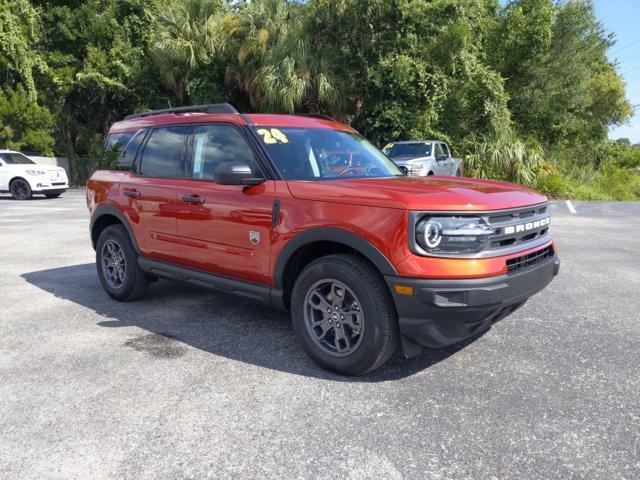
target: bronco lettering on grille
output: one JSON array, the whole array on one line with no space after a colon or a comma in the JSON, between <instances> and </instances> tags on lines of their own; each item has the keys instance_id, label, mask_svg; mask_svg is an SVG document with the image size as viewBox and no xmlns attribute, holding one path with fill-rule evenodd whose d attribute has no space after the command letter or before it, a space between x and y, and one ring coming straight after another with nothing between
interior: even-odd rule
<instances>
[{"instance_id":1,"label":"bronco lettering on grille","mask_svg":"<svg viewBox=\"0 0 640 480\"><path fill-rule=\"evenodd\" d=\"M504 235L510 234L528 231L534 229L542 227L548 225L550 222L550 218L543 218L545 219L537 220L532 222L516 225L508 226L504 228Z\"/></svg>"}]
</instances>

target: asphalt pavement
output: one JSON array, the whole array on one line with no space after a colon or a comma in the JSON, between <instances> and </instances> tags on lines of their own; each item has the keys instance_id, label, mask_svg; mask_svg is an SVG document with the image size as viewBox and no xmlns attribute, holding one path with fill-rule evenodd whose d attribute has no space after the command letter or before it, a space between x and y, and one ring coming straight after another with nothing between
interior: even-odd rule
<instances>
[{"instance_id":1,"label":"asphalt pavement","mask_svg":"<svg viewBox=\"0 0 640 480\"><path fill-rule=\"evenodd\" d=\"M99 284L88 234L88 217L83 192L75 189L58 198L19 202L0 195L0 479L60 478L214 479L636 479L640 477L640 204L573 202L574 214L564 201L551 204L552 226L562 260L561 273L549 287L485 334L444 350L431 350L407 361L398 351L384 367L366 377L342 378L317 368L297 346L287 314L235 297L164 281L154 284L146 298L130 304L111 301Z\"/></svg>"}]
</instances>

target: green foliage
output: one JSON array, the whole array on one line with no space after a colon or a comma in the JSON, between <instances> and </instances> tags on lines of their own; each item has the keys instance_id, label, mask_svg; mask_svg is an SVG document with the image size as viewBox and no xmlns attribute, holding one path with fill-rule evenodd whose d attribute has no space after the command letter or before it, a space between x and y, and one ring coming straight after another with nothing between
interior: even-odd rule
<instances>
[{"instance_id":1,"label":"green foliage","mask_svg":"<svg viewBox=\"0 0 640 480\"><path fill-rule=\"evenodd\" d=\"M47 66L35 47L40 35L38 12L27 0L1 0L0 5L0 72L3 72L3 80L8 84L21 84L25 88L29 101L35 101L37 97L37 91L34 76L37 70L46 71Z\"/></svg>"},{"instance_id":2,"label":"green foliage","mask_svg":"<svg viewBox=\"0 0 640 480\"><path fill-rule=\"evenodd\" d=\"M184 101L190 74L208 66L216 55L225 47L226 33L222 27L224 18L229 12L227 5L221 0L183 0L160 6L153 14L159 28L155 36L152 53L156 62L161 69L167 85L179 99ZM197 91L200 82L196 81L191 84L191 91ZM213 83L218 79L212 77Z\"/></svg>"},{"instance_id":3,"label":"green foliage","mask_svg":"<svg viewBox=\"0 0 640 480\"><path fill-rule=\"evenodd\" d=\"M246 3L223 0L0 0L0 147L37 149L69 156L74 177L81 180L89 173L105 132L113 122L134 111L171 105L230 101L243 111L323 112L350 123L379 145L399 139L435 137L446 140L465 160L467 174L523 183L556 197L639 199L640 146L605 140L609 128L625 121L632 114L623 82L605 52L615 41L597 20L590 0L514 0L507 2L492 0L255 0Z\"/></svg>"},{"instance_id":4,"label":"green foliage","mask_svg":"<svg viewBox=\"0 0 640 480\"><path fill-rule=\"evenodd\" d=\"M604 141L609 126L621 123L630 115L631 108L625 97L624 85L606 56L606 49L612 45L612 39L596 18L590 2L578 0L557 3L551 0L517 0L509 3L500 14L487 43L492 55L487 58L505 80L507 90L510 96L509 107L518 131L527 135L534 135L543 142L549 144Z\"/></svg>"},{"instance_id":5,"label":"green foliage","mask_svg":"<svg viewBox=\"0 0 640 480\"><path fill-rule=\"evenodd\" d=\"M336 73L337 66L328 52L314 45L315 33L310 24L307 7L287 0L259 0L248 4L239 10L229 27L231 56L226 76L228 84L247 96L250 108L265 111L293 113L297 110L337 112L346 105L343 100L343 85Z\"/></svg>"},{"instance_id":6,"label":"green foliage","mask_svg":"<svg viewBox=\"0 0 640 480\"><path fill-rule=\"evenodd\" d=\"M519 138L513 133L502 133L489 137L471 137L463 147L466 154L465 173L471 176L498 179L530 185L534 183L537 175L543 167L544 162L543 151L540 145L534 142L526 142Z\"/></svg>"},{"instance_id":7,"label":"green foliage","mask_svg":"<svg viewBox=\"0 0 640 480\"><path fill-rule=\"evenodd\" d=\"M570 198L586 200L640 200L640 170L621 165L630 153L616 149L610 157L605 158L599 166L589 165L580 165L567 158L563 158L552 164L547 163L536 176L531 186L549 196L557 198ZM629 145L628 150L634 149Z\"/></svg>"},{"instance_id":8,"label":"green foliage","mask_svg":"<svg viewBox=\"0 0 640 480\"><path fill-rule=\"evenodd\" d=\"M51 135L53 119L47 108L37 105L23 87L19 85L15 90L8 89L0 92L0 144L7 148L17 150L22 149L40 151L46 154L51 154L55 139Z\"/></svg>"}]
</instances>

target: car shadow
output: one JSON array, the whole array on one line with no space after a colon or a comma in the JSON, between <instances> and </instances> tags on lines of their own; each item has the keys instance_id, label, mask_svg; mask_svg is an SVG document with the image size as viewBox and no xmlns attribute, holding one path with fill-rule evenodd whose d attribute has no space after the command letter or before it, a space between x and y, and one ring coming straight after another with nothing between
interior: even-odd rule
<instances>
[{"instance_id":1,"label":"car shadow","mask_svg":"<svg viewBox=\"0 0 640 480\"><path fill-rule=\"evenodd\" d=\"M386 364L370 374L359 377L343 377L323 370L308 359L296 342L288 313L256 303L238 296L194 287L175 282L162 280L153 284L145 297L135 302L118 302L111 299L101 287L94 263L89 263L25 273L21 276L31 284L62 299L76 303L104 317L97 324L105 328L138 327L149 332L124 342L123 347L144 350L155 356L175 357L182 349L179 342L215 355L271 369L333 381L349 381L374 382L395 380L410 376L450 357L482 336L479 334L455 345L437 350L425 349L421 355L406 360L399 347Z\"/></svg>"},{"instance_id":2,"label":"car shadow","mask_svg":"<svg viewBox=\"0 0 640 480\"><path fill-rule=\"evenodd\" d=\"M10 201L21 202L25 202L33 200L53 200L43 195L41 196L34 194L30 199L26 200L17 200L13 198L10 194L6 195L4 194L0 194L0 201L5 200Z\"/></svg>"}]
</instances>

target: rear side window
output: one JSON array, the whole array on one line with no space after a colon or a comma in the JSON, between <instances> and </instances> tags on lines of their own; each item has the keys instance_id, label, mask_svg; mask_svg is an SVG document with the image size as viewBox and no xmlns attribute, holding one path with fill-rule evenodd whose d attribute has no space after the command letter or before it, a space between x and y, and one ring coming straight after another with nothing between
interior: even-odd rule
<instances>
[{"instance_id":1,"label":"rear side window","mask_svg":"<svg viewBox=\"0 0 640 480\"><path fill-rule=\"evenodd\" d=\"M243 137L235 127L228 125L211 125L195 126L189 166L191 178L213 180L215 169L221 164L227 162L242 162L249 166L255 176L260 176L260 169L251 149Z\"/></svg>"},{"instance_id":2,"label":"rear side window","mask_svg":"<svg viewBox=\"0 0 640 480\"><path fill-rule=\"evenodd\" d=\"M182 164L188 131L190 127L178 126L170 126L152 130L140 156L139 169L139 174L145 176L173 178L177 178L182 176Z\"/></svg>"},{"instance_id":3,"label":"rear side window","mask_svg":"<svg viewBox=\"0 0 640 480\"><path fill-rule=\"evenodd\" d=\"M124 148L134 135L135 132L123 132L121 133L109 134L106 139L100 163L99 168L104 169L113 169L116 165L117 158Z\"/></svg>"},{"instance_id":4,"label":"rear side window","mask_svg":"<svg viewBox=\"0 0 640 480\"><path fill-rule=\"evenodd\" d=\"M133 137L126 145L118 157L115 168L119 170L129 170L131 167L142 142L148 130L139 130Z\"/></svg>"}]
</instances>

